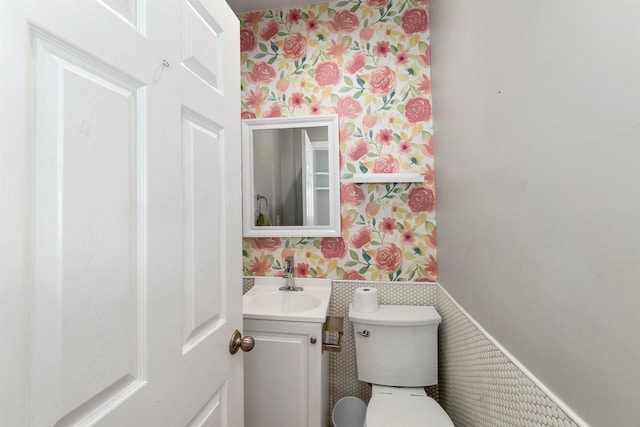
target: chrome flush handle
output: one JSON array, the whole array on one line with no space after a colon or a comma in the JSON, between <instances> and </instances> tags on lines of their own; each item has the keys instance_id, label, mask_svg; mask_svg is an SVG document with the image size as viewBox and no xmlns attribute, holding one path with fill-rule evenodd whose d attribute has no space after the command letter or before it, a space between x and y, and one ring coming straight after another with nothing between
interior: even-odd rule
<instances>
[{"instance_id":1,"label":"chrome flush handle","mask_svg":"<svg viewBox=\"0 0 640 427\"><path fill-rule=\"evenodd\" d=\"M366 329L362 331L358 331L357 334L363 337L368 338L370 336L370 332Z\"/></svg>"}]
</instances>

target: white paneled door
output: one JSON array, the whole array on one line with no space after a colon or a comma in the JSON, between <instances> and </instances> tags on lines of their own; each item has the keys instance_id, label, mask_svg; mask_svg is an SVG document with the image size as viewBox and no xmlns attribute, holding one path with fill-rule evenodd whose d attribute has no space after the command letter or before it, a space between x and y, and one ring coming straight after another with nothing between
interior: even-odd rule
<instances>
[{"instance_id":1,"label":"white paneled door","mask_svg":"<svg viewBox=\"0 0 640 427\"><path fill-rule=\"evenodd\" d=\"M107 426L242 426L242 352L231 355L228 348L233 330L242 328L241 301L241 254L239 25L225 0L0 0L0 374L0 426L102 425Z\"/></svg>"}]
</instances>

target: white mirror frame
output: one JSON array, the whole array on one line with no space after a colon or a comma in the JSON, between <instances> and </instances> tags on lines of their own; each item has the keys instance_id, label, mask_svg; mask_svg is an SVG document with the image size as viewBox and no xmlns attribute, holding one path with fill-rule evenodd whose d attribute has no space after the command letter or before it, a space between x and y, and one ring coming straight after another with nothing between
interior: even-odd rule
<instances>
[{"instance_id":1,"label":"white mirror frame","mask_svg":"<svg viewBox=\"0 0 640 427\"><path fill-rule=\"evenodd\" d=\"M338 115L277 118L253 119L246 119L242 120L243 214L243 237L341 237L340 196L339 143L339 122ZM328 148L329 198L330 202L329 213L329 226L257 226L254 222L254 214L258 204L254 188L254 169L253 130L302 128L328 126Z\"/></svg>"}]
</instances>

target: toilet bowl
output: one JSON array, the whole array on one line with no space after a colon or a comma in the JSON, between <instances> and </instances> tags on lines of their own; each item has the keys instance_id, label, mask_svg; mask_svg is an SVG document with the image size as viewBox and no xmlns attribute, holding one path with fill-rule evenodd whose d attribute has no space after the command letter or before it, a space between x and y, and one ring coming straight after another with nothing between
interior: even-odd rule
<instances>
[{"instance_id":1,"label":"toilet bowl","mask_svg":"<svg viewBox=\"0 0 640 427\"><path fill-rule=\"evenodd\" d=\"M447 414L437 402L426 394L423 388L400 388L385 386L373 385L372 397L367 408L363 427L389 427L393 426L412 427L455 427Z\"/></svg>"}]
</instances>

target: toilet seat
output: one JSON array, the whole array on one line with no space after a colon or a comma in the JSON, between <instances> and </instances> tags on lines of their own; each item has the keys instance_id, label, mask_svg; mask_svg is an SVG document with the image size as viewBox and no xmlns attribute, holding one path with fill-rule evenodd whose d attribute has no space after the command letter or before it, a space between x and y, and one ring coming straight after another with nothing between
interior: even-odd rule
<instances>
[{"instance_id":1,"label":"toilet seat","mask_svg":"<svg viewBox=\"0 0 640 427\"><path fill-rule=\"evenodd\" d=\"M372 397L367 408L364 427L391 427L395 426L412 427L424 426L433 427L454 427L449 417L439 404L433 399L427 396L423 388L399 388L373 385Z\"/></svg>"}]
</instances>

